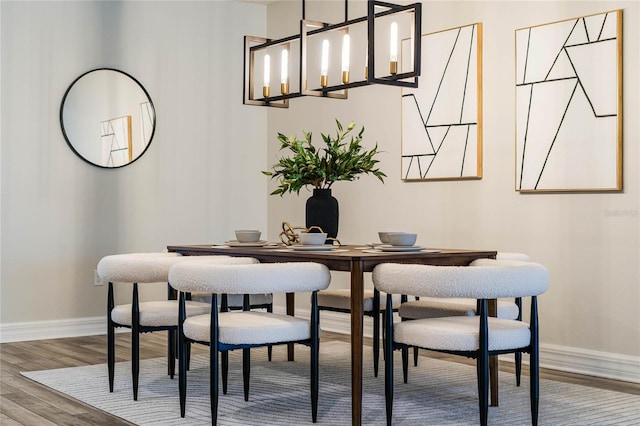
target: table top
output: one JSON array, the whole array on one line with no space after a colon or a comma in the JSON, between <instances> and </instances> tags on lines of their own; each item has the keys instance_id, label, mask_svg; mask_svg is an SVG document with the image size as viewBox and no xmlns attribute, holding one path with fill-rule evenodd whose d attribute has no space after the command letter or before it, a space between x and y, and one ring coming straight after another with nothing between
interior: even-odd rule
<instances>
[{"instance_id":1,"label":"table top","mask_svg":"<svg viewBox=\"0 0 640 426\"><path fill-rule=\"evenodd\" d=\"M353 262L361 262L364 272L371 272L376 265L382 263L408 263L442 265L467 265L477 258L495 258L497 251L485 250L430 248L421 251L409 252L387 252L376 250L366 245L345 245L324 251L302 251L294 250L285 246L251 247L233 247L222 245L199 244L195 245L171 245L167 246L168 251L180 253L184 255L216 255L247 256L256 258L262 262L291 262L312 261L326 264L331 270L350 271Z\"/></svg>"}]
</instances>

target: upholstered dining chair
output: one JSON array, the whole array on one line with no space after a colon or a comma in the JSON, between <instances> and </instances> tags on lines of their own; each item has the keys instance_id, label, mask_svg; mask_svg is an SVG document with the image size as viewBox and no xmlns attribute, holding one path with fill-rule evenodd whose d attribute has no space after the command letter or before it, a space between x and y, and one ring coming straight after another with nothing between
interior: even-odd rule
<instances>
[{"instance_id":1,"label":"upholstered dining chair","mask_svg":"<svg viewBox=\"0 0 640 426\"><path fill-rule=\"evenodd\" d=\"M280 263L245 265L214 265L196 262L175 264L168 273L171 284L179 293L179 383L181 416L185 416L186 406L187 372L185 356L187 346L195 342L210 346L210 393L212 424L217 424L217 413L219 390L218 353L239 349L243 349L243 370L245 401L248 397L251 348L288 343L300 343L309 346L311 351L310 362L312 413L313 423L317 420L318 395L319 317L316 292L328 288L331 278L328 267L315 263ZM266 292L273 293L311 292L311 315L308 319L262 311L242 311L220 312L216 309L218 294L257 294ZM186 317L185 309L186 305L185 295L189 292L207 292L212 294L212 307L209 314Z\"/></svg>"},{"instance_id":2,"label":"upholstered dining chair","mask_svg":"<svg viewBox=\"0 0 640 426\"><path fill-rule=\"evenodd\" d=\"M407 320L444 317L461 315L464 316L470 316L477 315L479 311L478 304L476 300L468 298L418 298L418 300L406 302L398 310L398 314L402 320ZM497 301L497 318L514 319L522 320L521 303L521 298L515 298L514 301L504 300ZM521 261L525 262L530 261L530 257L525 254L512 252L498 252L496 256L496 260L516 261ZM520 387L521 379L521 374L522 354L516 351L515 357L516 384ZM413 351L414 357L414 366L418 365L418 348Z\"/></svg>"},{"instance_id":3,"label":"upholstered dining chair","mask_svg":"<svg viewBox=\"0 0 640 426\"><path fill-rule=\"evenodd\" d=\"M538 418L539 384L539 365L537 296L547 290L549 283L549 274L544 266L532 262L502 261L484 259L475 261L469 267L386 264L378 265L373 271L373 281L376 288L389 294L409 294L421 297L455 298L457 297L478 299L479 315L430 318L394 323L391 316L385 315L388 338L385 344L385 394L387 417L387 424L391 425L393 402L393 352L396 348L406 352L410 346L469 357L476 359L480 418L481 425L487 425L488 416L489 377L489 356L518 352L528 352L530 356L530 394L532 423L536 426ZM530 324L514 319L493 318L488 316L487 299L526 297L531 296ZM391 306L391 298L386 305Z\"/></svg>"},{"instance_id":4,"label":"upholstered dining chair","mask_svg":"<svg viewBox=\"0 0 640 426\"><path fill-rule=\"evenodd\" d=\"M373 322L372 344L373 356L374 376L377 377L379 368L379 351L381 314L385 308L385 295L381 295L379 291L375 289L364 289L363 311L364 315L372 318ZM328 311L344 313L351 313L350 305L351 293L350 289L329 289L318 292L318 305L320 311ZM394 295L393 312L397 312L402 302L406 301L406 296Z\"/></svg>"},{"instance_id":5,"label":"upholstered dining chair","mask_svg":"<svg viewBox=\"0 0 640 426\"><path fill-rule=\"evenodd\" d=\"M138 284L143 284L168 282L169 269L176 263L193 260L194 258L173 253L131 253L105 256L97 264L97 273L100 278L108 282L107 310L108 362L109 390L113 393L115 366L115 328L123 327L131 329L131 357L133 398L137 401L138 393L139 363L139 334L148 332L168 331L168 374L173 379L175 372L176 341L178 320L177 310L178 308L173 289L168 285L168 300L140 302ZM114 286L116 282L129 284L132 288L132 300L130 304L115 305ZM253 263L258 261L251 258L235 258L227 256L201 256L198 261L218 263ZM207 303L189 301L186 305L186 315L192 315L209 312L211 306Z\"/></svg>"}]
</instances>

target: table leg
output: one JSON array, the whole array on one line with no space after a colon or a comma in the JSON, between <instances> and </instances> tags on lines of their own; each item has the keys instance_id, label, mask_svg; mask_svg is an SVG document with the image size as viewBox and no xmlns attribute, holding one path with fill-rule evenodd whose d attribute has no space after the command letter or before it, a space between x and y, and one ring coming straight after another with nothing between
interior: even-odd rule
<instances>
[{"instance_id":1,"label":"table leg","mask_svg":"<svg viewBox=\"0 0 640 426\"><path fill-rule=\"evenodd\" d=\"M363 304L364 288L363 265L361 261L355 260L351 262L351 343L352 385L352 425L360 426L362 422L362 392L363 370Z\"/></svg>"},{"instance_id":2,"label":"table leg","mask_svg":"<svg viewBox=\"0 0 640 426\"><path fill-rule=\"evenodd\" d=\"M295 293L286 293L286 311L287 315L294 316L295 314ZM287 343L287 351L288 361L294 361L294 343Z\"/></svg>"},{"instance_id":3,"label":"table leg","mask_svg":"<svg viewBox=\"0 0 640 426\"><path fill-rule=\"evenodd\" d=\"M490 386L490 406L498 406L498 356L491 356L489 362ZM492 299L488 301L488 315L493 317L497 317L497 299Z\"/></svg>"}]
</instances>

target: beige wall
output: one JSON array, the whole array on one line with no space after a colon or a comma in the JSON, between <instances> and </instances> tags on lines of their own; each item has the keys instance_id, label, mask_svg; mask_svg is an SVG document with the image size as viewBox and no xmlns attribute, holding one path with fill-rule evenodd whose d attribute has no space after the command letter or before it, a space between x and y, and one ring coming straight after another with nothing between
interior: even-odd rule
<instances>
[{"instance_id":1,"label":"beige wall","mask_svg":"<svg viewBox=\"0 0 640 426\"><path fill-rule=\"evenodd\" d=\"M230 2L96 2L21 2L1 1L2 132L2 190L0 323L3 339L53 336L105 329L106 287L93 287L93 272L100 257L115 253L164 250L167 244L217 242L233 237L232 230L239 227L266 228L267 184L259 170L264 167L266 152L266 110L242 106L242 36L266 31L266 13L264 5ZM58 119L60 102L69 84L83 72L100 67L117 67L136 77L147 89L156 107L157 125L154 140L145 155L133 164L122 169L104 170L85 163L70 150L62 136ZM155 292L165 296L165 286L160 285Z\"/></svg>"},{"instance_id":2,"label":"beige wall","mask_svg":"<svg viewBox=\"0 0 640 426\"><path fill-rule=\"evenodd\" d=\"M335 118L365 126L365 144L370 147L377 142L381 150L381 167L389 177L384 186L373 177L364 177L355 183L335 183L333 191L340 204L340 241L351 243L374 242L377 230L403 230L419 232L419 243L434 247L458 247L523 252L549 268L552 280L550 290L540 298L541 338L546 358L576 355L630 363L636 371L640 354L640 257L639 138L639 43L640 9L638 1L501 2L479 1L428 1L423 3L423 34L482 21L484 32L484 178L476 181L403 183L400 179L400 88L366 87L351 90L347 101L313 98L293 99L288 110L271 109L268 114L268 163L274 163L278 155L277 132L302 135L303 130L312 131L320 143L320 132L333 132ZM515 148L514 29L601 12L624 8L624 191L620 193L542 194L520 194L514 191ZM304 224L304 203L310 192L299 195L273 196L269 199L268 220L270 238L276 238L283 219L295 224ZM296 32L301 10L286 1L270 5L268 11L270 36L279 37ZM341 22L344 13L341 2L307 2L307 19ZM350 1L350 18L365 15L365 1ZM338 276L334 285L347 286L344 277ZM611 211L625 212L617 217Z\"/></svg>"}]
</instances>

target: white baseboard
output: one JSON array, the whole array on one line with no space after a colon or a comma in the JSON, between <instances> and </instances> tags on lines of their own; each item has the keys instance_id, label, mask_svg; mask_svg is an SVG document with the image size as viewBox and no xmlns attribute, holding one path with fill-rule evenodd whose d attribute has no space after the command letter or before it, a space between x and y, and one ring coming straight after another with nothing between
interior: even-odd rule
<instances>
[{"instance_id":1,"label":"white baseboard","mask_svg":"<svg viewBox=\"0 0 640 426\"><path fill-rule=\"evenodd\" d=\"M640 383L640 357L631 356L549 344L540 344L540 367L562 371L635 383ZM48 321L8 324L0 324L0 343L86 336L106 334L106 317L94 317L69 320ZM350 322L347 314L328 311L321 311L321 328L327 331L345 334L350 334ZM364 317L364 335L369 338L372 334L372 318ZM309 310L296 310L296 314L302 317L309 317ZM284 309L276 306L273 311L284 314ZM504 357L505 361L512 362L513 357ZM524 362L528 361L525 355Z\"/></svg>"},{"instance_id":2,"label":"white baseboard","mask_svg":"<svg viewBox=\"0 0 640 426\"><path fill-rule=\"evenodd\" d=\"M640 357L635 357L631 356L563 346L547 344L541 344L540 351L540 361L541 367L593 376L637 383L640 383Z\"/></svg>"},{"instance_id":3,"label":"white baseboard","mask_svg":"<svg viewBox=\"0 0 640 426\"><path fill-rule=\"evenodd\" d=\"M640 357L609 353L577 348L546 344L540 344L540 366L544 368L628 382L640 383ZM350 334L350 324L348 315L329 311L321 311L321 328L324 330L344 334ZM372 318L364 317L364 335L369 338L372 334ZM513 356L507 355L499 359L509 362L513 362ZM526 355L522 357L524 364L529 363Z\"/></svg>"},{"instance_id":4,"label":"white baseboard","mask_svg":"<svg viewBox=\"0 0 640 426\"><path fill-rule=\"evenodd\" d=\"M0 324L0 343L49 339L87 336L94 335L106 334L107 330L106 323L106 317L94 317L90 318L80 318L68 320L45 321L7 324Z\"/></svg>"}]
</instances>

